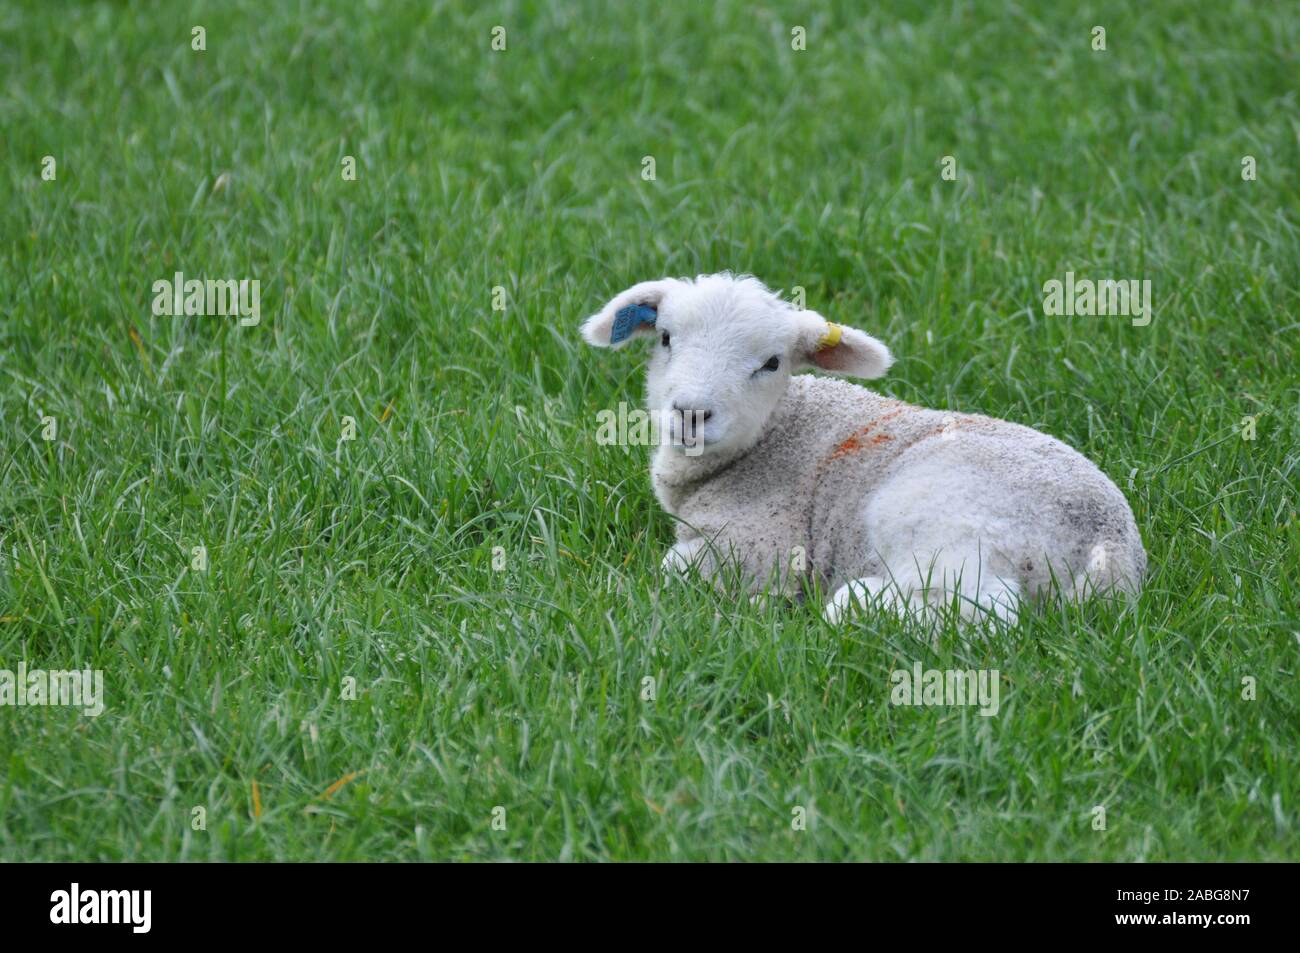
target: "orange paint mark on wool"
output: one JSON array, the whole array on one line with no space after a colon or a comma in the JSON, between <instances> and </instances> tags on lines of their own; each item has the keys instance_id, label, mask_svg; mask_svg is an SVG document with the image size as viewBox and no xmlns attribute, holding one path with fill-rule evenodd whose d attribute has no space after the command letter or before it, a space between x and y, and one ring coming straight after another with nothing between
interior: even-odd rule
<instances>
[{"instance_id":1,"label":"orange paint mark on wool","mask_svg":"<svg viewBox=\"0 0 1300 953\"><path fill-rule=\"evenodd\" d=\"M833 460L858 451L862 449L867 445L864 441L872 432L880 426L903 413L906 408L900 407L877 418L870 423L856 431L838 445L832 453L829 459ZM874 436L870 441L870 445L878 445L894 438L886 434L882 433Z\"/></svg>"}]
</instances>

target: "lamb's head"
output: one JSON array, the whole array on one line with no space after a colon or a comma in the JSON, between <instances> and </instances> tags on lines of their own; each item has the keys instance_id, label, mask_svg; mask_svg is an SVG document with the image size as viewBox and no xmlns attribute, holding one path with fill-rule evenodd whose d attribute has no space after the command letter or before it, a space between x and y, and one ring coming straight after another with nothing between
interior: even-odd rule
<instances>
[{"instance_id":1,"label":"lamb's head","mask_svg":"<svg viewBox=\"0 0 1300 953\"><path fill-rule=\"evenodd\" d=\"M618 295L582 325L582 335L591 345L618 348L632 339L651 339L654 350L647 371L648 408L664 420L676 446L687 452L702 445L706 452L744 451L755 444L787 389L793 372L812 367L848 376L874 378L883 375L893 360L885 345L857 329L831 323L813 311L797 309L752 277L736 277L726 273L689 279L667 279L639 283Z\"/></svg>"}]
</instances>

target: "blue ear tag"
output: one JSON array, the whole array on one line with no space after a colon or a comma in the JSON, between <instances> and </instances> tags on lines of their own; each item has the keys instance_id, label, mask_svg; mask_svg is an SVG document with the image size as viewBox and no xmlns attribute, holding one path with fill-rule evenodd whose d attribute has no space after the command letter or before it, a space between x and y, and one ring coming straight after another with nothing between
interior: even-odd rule
<instances>
[{"instance_id":1,"label":"blue ear tag","mask_svg":"<svg viewBox=\"0 0 1300 953\"><path fill-rule=\"evenodd\" d=\"M631 336L640 324L647 324L654 325L657 317L656 309L643 305L631 305L621 309L616 313L612 328L610 343L617 344Z\"/></svg>"}]
</instances>

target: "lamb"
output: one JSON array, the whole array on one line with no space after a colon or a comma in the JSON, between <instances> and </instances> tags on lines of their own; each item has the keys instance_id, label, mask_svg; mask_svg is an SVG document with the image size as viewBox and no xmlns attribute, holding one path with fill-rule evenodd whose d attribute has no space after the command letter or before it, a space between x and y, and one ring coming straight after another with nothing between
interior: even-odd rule
<instances>
[{"instance_id":1,"label":"lamb","mask_svg":"<svg viewBox=\"0 0 1300 953\"><path fill-rule=\"evenodd\" d=\"M637 338L655 339L647 373L647 406L662 415L666 438L653 453L650 473L658 502L676 519L677 537L661 566L672 577L693 570L714 579L729 565L738 565L751 592L800 598L813 577L830 596L823 615L834 624L869 606L913 618L934 617L955 603L962 622L1016 623L1023 600L1139 593L1147 559L1134 518L1123 493L1093 463L1064 443L1025 426L975 414L929 410L888 398L846 381L795 373L810 368L868 380L883 376L894 359L884 343L855 328L829 322L814 311L797 309L752 277L723 274L642 282L622 292L584 323L580 333L593 346L618 348Z\"/></svg>"}]
</instances>

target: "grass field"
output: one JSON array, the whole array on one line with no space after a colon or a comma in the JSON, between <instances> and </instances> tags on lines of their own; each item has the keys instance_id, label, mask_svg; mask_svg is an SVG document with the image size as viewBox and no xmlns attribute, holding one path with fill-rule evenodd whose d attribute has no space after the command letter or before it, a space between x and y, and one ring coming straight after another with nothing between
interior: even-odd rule
<instances>
[{"instance_id":1,"label":"grass field","mask_svg":"<svg viewBox=\"0 0 1300 953\"><path fill-rule=\"evenodd\" d=\"M1297 520L1300 294L1300 10L1254 3L810 3L788 11L721 3L52 3L0 5L0 668L102 669L106 711L95 719L71 707L0 707L0 859L517 859L1236 860L1300 858L1300 524ZM640 350L593 352L575 328L618 290L642 279L725 270L756 273L774 288L805 287L808 307L881 337L900 359L878 389L918 404L1001 416L1056 435L1093 459L1127 492L1153 569L1138 604L1044 610L982 640L947 630L934 647L884 617L832 629L812 606L760 608L701 584L662 588L657 567L674 529L652 498L644 449L596 445L596 412L641 399ZM1000 671L1001 711L890 706L890 675L914 664ZM1042 286L1065 275L1151 280L1154 320L1044 315ZM260 324L219 316L155 316L153 282L184 276L260 280Z\"/></svg>"}]
</instances>

